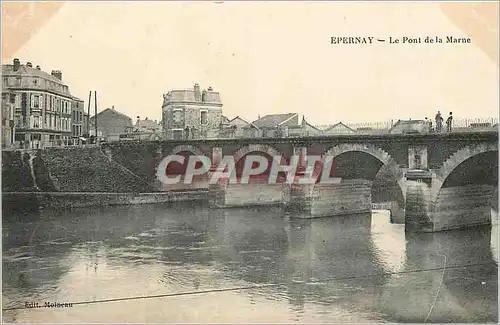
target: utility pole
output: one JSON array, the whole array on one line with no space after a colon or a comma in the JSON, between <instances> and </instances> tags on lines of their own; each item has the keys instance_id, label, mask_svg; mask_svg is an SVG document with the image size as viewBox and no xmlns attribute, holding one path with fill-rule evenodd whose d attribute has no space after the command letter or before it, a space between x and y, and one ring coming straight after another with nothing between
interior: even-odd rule
<instances>
[{"instance_id":1,"label":"utility pole","mask_svg":"<svg viewBox=\"0 0 500 325\"><path fill-rule=\"evenodd\" d=\"M97 109L98 111L97 102L97 92L95 91L94 90L95 107L95 126L96 142L97 145L98 141L98 136L97 119Z\"/></svg>"},{"instance_id":2,"label":"utility pole","mask_svg":"<svg viewBox=\"0 0 500 325\"><path fill-rule=\"evenodd\" d=\"M90 111L91 101L91 97L92 91L89 91L88 108L87 123L87 127L86 134L87 132L87 137L90 137Z\"/></svg>"}]
</instances>

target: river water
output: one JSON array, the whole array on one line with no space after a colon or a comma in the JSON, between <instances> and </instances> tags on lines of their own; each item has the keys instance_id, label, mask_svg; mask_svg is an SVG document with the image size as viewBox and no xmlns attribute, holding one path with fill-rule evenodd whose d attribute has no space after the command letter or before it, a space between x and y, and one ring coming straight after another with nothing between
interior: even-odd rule
<instances>
[{"instance_id":1,"label":"river water","mask_svg":"<svg viewBox=\"0 0 500 325\"><path fill-rule=\"evenodd\" d=\"M247 209L211 210L201 205L178 204L89 208L58 211L45 210L39 214L3 217L3 322L317 322L498 322L497 278L498 225L431 234L405 235L404 225L390 224L388 212L376 211L372 214L307 220L287 218L280 209ZM75 303L72 307L56 308L24 308L26 303L38 303L43 306L45 302Z\"/></svg>"}]
</instances>

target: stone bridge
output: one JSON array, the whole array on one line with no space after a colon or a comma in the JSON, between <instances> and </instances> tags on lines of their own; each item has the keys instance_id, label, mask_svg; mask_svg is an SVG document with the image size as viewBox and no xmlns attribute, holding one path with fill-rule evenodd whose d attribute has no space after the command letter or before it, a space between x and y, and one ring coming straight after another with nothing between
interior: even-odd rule
<instances>
[{"instance_id":1,"label":"stone bridge","mask_svg":"<svg viewBox=\"0 0 500 325\"><path fill-rule=\"evenodd\" d=\"M398 190L392 194L391 212L393 220L405 221L408 230L425 231L430 232L491 223L491 204L496 204L498 183L498 132L469 133L398 135L344 135L307 138L214 139L207 140L147 142L125 142L105 144L103 148L106 155L146 181L155 184L156 190L167 191L175 188L160 184L155 178L158 163L167 155L205 155L217 164L223 156L233 155L237 168L248 154L260 155L271 161L273 156L282 156L285 162L293 155L320 155L333 157L334 176L342 178L341 184L270 184L258 180L245 184L208 184L209 172L195 179L194 184L181 186L192 188L209 188L211 206L222 207L283 204L292 216L306 218L358 213L364 213L371 210L371 185L377 174L383 172Z\"/></svg>"}]
</instances>

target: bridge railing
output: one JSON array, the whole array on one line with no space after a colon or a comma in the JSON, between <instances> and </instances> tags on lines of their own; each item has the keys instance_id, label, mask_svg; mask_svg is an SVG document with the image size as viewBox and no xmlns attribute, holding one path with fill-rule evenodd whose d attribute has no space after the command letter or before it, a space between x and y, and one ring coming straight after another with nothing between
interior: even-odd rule
<instances>
[{"instance_id":1,"label":"bridge railing","mask_svg":"<svg viewBox=\"0 0 500 325\"><path fill-rule=\"evenodd\" d=\"M498 124L498 118L463 118L459 119L454 119L452 126L455 128L470 128L474 129L481 128L496 127L494 126Z\"/></svg>"}]
</instances>

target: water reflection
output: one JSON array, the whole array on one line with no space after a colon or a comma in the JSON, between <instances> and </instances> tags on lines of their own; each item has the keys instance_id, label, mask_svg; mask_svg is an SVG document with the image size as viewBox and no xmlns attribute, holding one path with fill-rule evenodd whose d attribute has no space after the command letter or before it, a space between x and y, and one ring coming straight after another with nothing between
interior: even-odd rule
<instances>
[{"instance_id":1,"label":"water reflection","mask_svg":"<svg viewBox=\"0 0 500 325\"><path fill-rule=\"evenodd\" d=\"M24 322L119 322L123 321L154 322L255 322L259 321L350 322L439 321L495 321L497 310L497 271L492 252L492 239L497 227L405 237L404 226L390 224L387 213L306 220L288 219L280 209L256 209L210 210L203 206L178 204L76 209L69 211L46 211L3 225L3 308L24 305L24 301L90 301L103 299L275 284L279 285L193 296L162 298L77 306L70 310L48 309L5 311L6 320ZM444 255L447 261L443 278Z\"/></svg>"}]
</instances>

